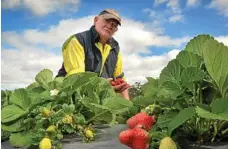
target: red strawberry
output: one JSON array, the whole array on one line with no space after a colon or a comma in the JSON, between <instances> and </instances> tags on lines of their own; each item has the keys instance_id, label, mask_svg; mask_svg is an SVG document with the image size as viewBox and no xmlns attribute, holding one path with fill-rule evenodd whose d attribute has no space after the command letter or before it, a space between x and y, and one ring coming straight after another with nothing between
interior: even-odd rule
<instances>
[{"instance_id":1,"label":"red strawberry","mask_svg":"<svg viewBox=\"0 0 228 149\"><path fill-rule=\"evenodd\" d=\"M148 144L149 140L149 136L148 133L144 130L140 128L133 128L135 129L131 129L133 130L132 145L132 149L146 149L150 146Z\"/></svg>"},{"instance_id":2,"label":"red strawberry","mask_svg":"<svg viewBox=\"0 0 228 149\"><path fill-rule=\"evenodd\" d=\"M151 126L153 126L154 125L156 121L155 116L148 116L146 117L140 121L139 120L138 124L143 126L147 131L150 130Z\"/></svg>"},{"instance_id":3,"label":"red strawberry","mask_svg":"<svg viewBox=\"0 0 228 149\"><path fill-rule=\"evenodd\" d=\"M131 129L127 129L129 130L122 131L119 135L119 139L121 143L126 145L130 147L132 147L131 144L133 132Z\"/></svg>"},{"instance_id":4,"label":"red strawberry","mask_svg":"<svg viewBox=\"0 0 228 149\"><path fill-rule=\"evenodd\" d=\"M149 116L144 112L140 112L142 113L139 113L127 120L127 124L129 128L142 127L144 127L147 131L150 130L151 126L154 125L155 121L156 123L155 116Z\"/></svg>"},{"instance_id":5,"label":"red strawberry","mask_svg":"<svg viewBox=\"0 0 228 149\"><path fill-rule=\"evenodd\" d=\"M114 86L117 84L113 81L110 81L110 83L113 87Z\"/></svg>"},{"instance_id":6,"label":"red strawberry","mask_svg":"<svg viewBox=\"0 0 228 149\"><path fill-rule=\"evenodd\" d=\"M144 112L140 112L142 113L139 113L132 117L127 120L127 124L129 128L135 128L137 125L140 119L144 120L143 119L148 115Z\"/></svg>"}]
</instances>

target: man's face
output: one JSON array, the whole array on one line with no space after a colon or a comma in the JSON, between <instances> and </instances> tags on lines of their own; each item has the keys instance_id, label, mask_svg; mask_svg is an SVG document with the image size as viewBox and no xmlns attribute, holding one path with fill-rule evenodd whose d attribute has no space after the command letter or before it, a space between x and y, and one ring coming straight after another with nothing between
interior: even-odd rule
<instances>
[{"instance_id":1,"label":"man's face","mask_svg":"<svg viewBox=\"0 0 228 149\"><path fill-rule=\"evenodd\" d=\"M103 38L108 39L112 37L114 33L118 30L118 24L116 20L114 19L105 19L101 16L97 16L99 17L95 17L94 22L95 28L96 30L99 34L101 38Z\"/></svg>"}]
</instances>

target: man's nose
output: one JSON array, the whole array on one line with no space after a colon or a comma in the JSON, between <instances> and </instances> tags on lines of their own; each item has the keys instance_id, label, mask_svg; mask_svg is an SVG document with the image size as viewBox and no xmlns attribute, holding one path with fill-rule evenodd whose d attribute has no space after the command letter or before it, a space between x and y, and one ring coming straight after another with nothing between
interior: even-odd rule
<instances>
[{"instance_id":1,"label":"man's nose","mask_svg":"<svg viewBox=\"0 0 228 149\"><path fill-rule=\"evenodd\" d=\"M113 26L112 22L109 22L107 23L108 25L107 24L108 28L113 29Z\"/></svg>"}]
</instances>

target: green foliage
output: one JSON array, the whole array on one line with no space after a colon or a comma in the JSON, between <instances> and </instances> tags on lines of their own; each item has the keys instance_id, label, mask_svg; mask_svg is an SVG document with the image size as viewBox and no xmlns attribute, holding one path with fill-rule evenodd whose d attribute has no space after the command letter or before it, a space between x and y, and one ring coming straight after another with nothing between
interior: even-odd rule
<instances>
[{"instance_id":1,"label":"green foliage","mask_svg":"<svg viewBox=\"0 0 228 149\"><path fill-rule=\"evenodd\" d=\"M52 141L53 145L57 147L61 146L59 142L63 135L74 133L78 134L85 140L84 129L95 124L103 124L103 123L111 125L116 123L116 117L122 113L127 111L133 106L132 102L123 98L116 94L112 87L106 79L100 78L95 73L87 72L76 74L66 77L53 78L52 70L44 69L36 75L35 80L37 80L25 88L16 89L11 92L7 91L2 91L3 104L2 111L2 130L4 133L9 132L11 145L18 147L25 147L38 146L40 142L43 138L48 136ZM49 133L51 129L52 133ZM31 132L37 132L35 134Z\"/></svg>"},{"instance_id":2,"label":"green foliage","mask_svg":"<svg viewBox=\"0 0 228 149\"><path fill-rule=\"evenodd\" d=\"M183 110L179 112L179 114L175 117L174 118L168 125L168 134L171 136L172 131L176 129L178 127L183 124L189 119L193 117L194 114L195 116L195 108L191 107L189 108L183 109Z\"/></svg>"},{"instance_id":3,"label":"green foliage","mask_svg":"<svg viewBox=\"0 0 228 149\"><path fill-rule=\"evenodd\" d=\"M175 59L171 60L161 72L160 77L156 79L148 77L148 82L141 86L142 91L141 95L134 97L133 102L133 107L137 107L141 110L147 109L151 105L155 104L161 107L160 113L156 113L158 120L151 133L156 138L153 138L151 144L154 145L159 142L160 137L156 134L165 134L173 137L174 138L180 138L182 135L186 137L191 136L191 141L196 141L199 143L211 141L221 140L226 137L228 118L227 104L228 94L228 57L227 59L228 51L228 47L217 41L212 37L208 35L200 35L193 38L187 45L184 50L177 55ZM176 115L172 115L171 113L177 113Z\"/></svg>"},{"instance_id":4,"label":"green foliage","mask_svg":"<svg viewBox=\"0 0 228 149\"><path fill-rule=\"evenodd\" d=\"M8 105L3 108L1 112L2 112L2 123L5 123L13 121L25 115L26 113L27 115L27 111L24 110L16 105L12 104L14 105Z\"/></svg>"},{"instance_id":5,"label":"green foliage","mask_svg":"<svg viewBox=\"0 0 228 149\"><path fill-rule=\"evenodd\" d=\"M32 141L33 135L33 134L29 132L24 132L26 133L15 133L11 134L10 139L9 141L11 142L9 143L15 147L28 147L32 144L33 140Z\"/></svg>"},{"instance_id":6,"label":"green foliage","mask_svg":"<svg viewBox=\"0 0 228 149\"><path fill-rule=\"evenodd\" d=\"M209 74L215 82L219 89L222 96L223 97L228 96L228 57L227 59L228 51L228 47L217 41L211 39L206 42L204 47L203 48L203 55L205 63L206 68Z\"/></svg>"}]
</instances>

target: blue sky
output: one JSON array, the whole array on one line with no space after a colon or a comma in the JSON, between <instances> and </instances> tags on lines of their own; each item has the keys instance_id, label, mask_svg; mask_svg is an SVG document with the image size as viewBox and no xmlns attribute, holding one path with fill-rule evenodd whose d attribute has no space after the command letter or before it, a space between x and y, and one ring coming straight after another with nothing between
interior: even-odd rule
<instances>
[{"instance_id":1,"label":"blue sky","mask_svg":"<svg viewBox=\"0 0 228 149\"><path fill-rule=\"evenodd\" d=\"M145 81L145 76L157 77L164 66L182 50L190 39L199 34L209 34L228 46L228 0L73 0L54 0L50 1L42 0L37 1L21 0L1 0L2 7L1 16L1 31L2 41L1 60L2 64L1 68L2 80L1 87L10 89L12 88L23 87L33 82L36 74L41 70L45 68L51 69L55 75L62 64L61 47L62 43L66 40L69 35L88 29L93 23L93 18L101 11L106 8L112 8L117 10L121 16L123 21L122 25L114 37L119 42L124 59L124 70L129 82L133 83L137 81Z\"/></svg>"}]
</instances>

